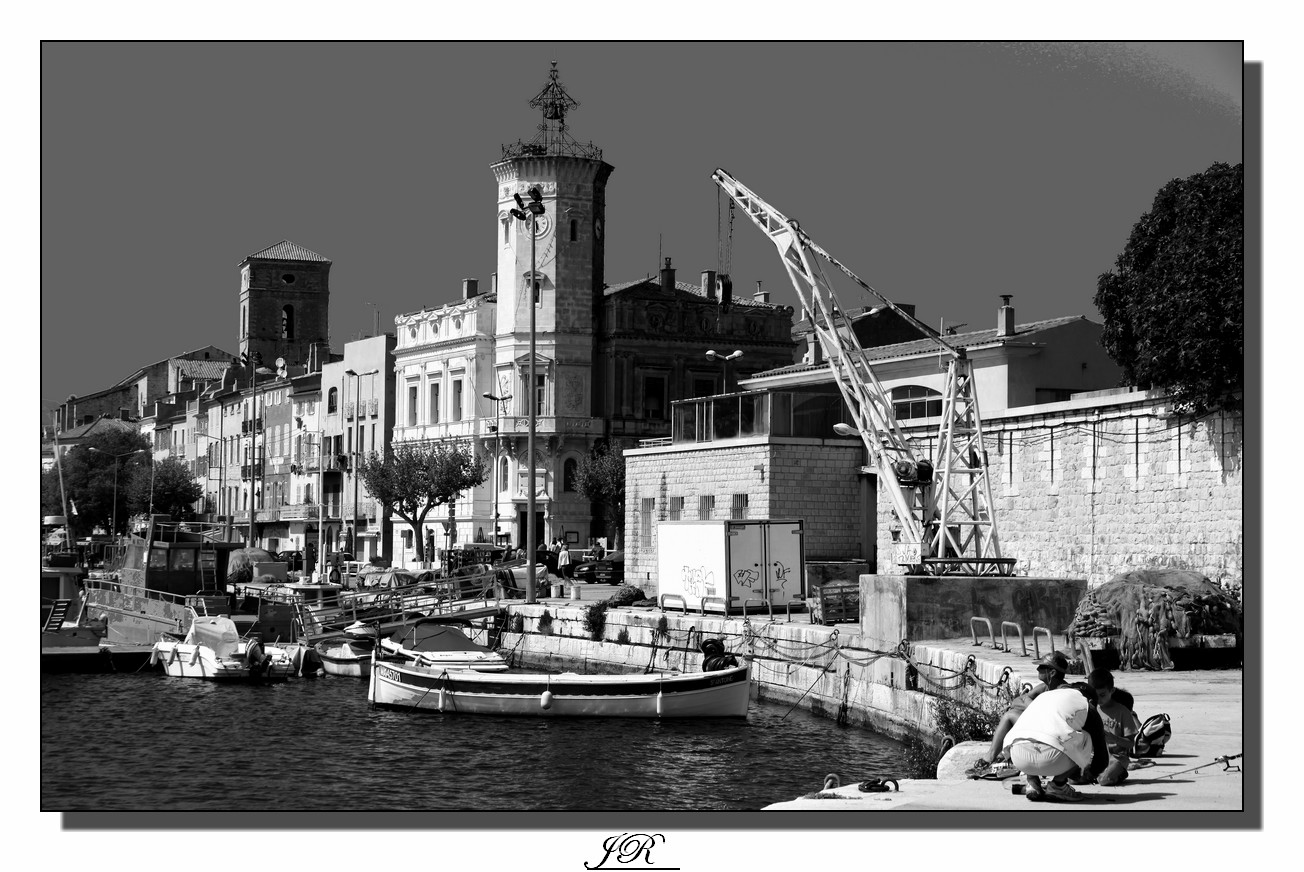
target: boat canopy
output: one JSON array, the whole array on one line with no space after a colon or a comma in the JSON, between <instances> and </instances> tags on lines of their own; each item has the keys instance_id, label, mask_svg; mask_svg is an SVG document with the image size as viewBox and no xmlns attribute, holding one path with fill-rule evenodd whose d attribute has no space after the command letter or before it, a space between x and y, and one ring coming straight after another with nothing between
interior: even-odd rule
<instances>
[{"instance_id":1,"label":"boat canopy","mask_svg":"<svg viewBox=\"0 0 1304 872\"><path fill-rule=\"evenodd\" d=\"M236 651L240 638L238 630L230 618L222 616L196 617L185 639L186 644L198 644L212 649L219 658L227 658Z\"/></svg>"},{"instance_id":2,"label":"boat canopy","mask_svg":"<svg viewBox=\"0 0 1304 872\"><path fill-rule=\"evenodd\" d=\"M398 629L390 637L392 642L409 651L420 652L461 651L475 651L490 652L489 648L478 644L469 639L459 628L446 624L421 622L411 626Z\"/></svg>"}]
</instances>

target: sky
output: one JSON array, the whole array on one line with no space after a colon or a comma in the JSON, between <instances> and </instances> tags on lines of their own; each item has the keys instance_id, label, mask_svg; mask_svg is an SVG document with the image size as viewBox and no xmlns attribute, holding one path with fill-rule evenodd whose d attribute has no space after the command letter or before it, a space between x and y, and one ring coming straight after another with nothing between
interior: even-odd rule
<instances>
[{"instance_id":1,"label":"sky","mask_svg":"<svg viewBox=\"0 0 1304 872\"><path fill-rule=\"evenodd\" d=\"M237 352L238 264L247 255L286 238L332 259L330 330L334 350L405 313L459 299L463 277L487 284L495 265L496 193L491 169L505 144L532 137L540 118L527 102L546 84L551 61L578 106L567 118L572 136L598 146L614 169L607 187L607 281L613 284L650 275L668 255L684 282L719 266L720 246L729 239L735 293L750 295L758 279L776 302L798 303L772 245L740 212L730 234L717 223L725 199L709 176L721 166L805 229L815 241L869 284L931 325L994 327L1000 294L1011 294L1019 323L1071 314L1100 320L1092 302L1098 275L1109 269L1159 187L1170 180L1241 159L1241 43L488 43L50 43L41 50L41 407L108 387L142 366L209 344ZM849 286L838 290L845 308L874 302Z\"/></svg>"}]
</instances>

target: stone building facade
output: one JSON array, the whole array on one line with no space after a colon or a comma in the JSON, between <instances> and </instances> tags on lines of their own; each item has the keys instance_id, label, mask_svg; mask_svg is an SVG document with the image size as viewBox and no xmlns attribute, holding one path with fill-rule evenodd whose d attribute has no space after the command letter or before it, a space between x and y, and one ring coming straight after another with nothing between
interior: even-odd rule
<instances>
[{"instance_id":1,"label":"stone building facade","mask_svg":"<svg viewBox=\"0 0 1304 872\"><path fill-rule=\"evenodd\" d=\"M1241 580L1243 571L1243 423L1239 414L1224 412L1193 420L1174 417L1162 397L1151 392L1119 390L1080 394L1069 401L1008 409L988 416L984 426L1002 553L1017 559L1016 575L1086 579L1092 586L1135 567L1161 565L1200 571L1215 581ZM626 577L654 596L657 588L656 525L659 520L736 517L805 520L808 561L867 561L871 571L887 574L901 571L877 558L893 553L890 503L876 501L875 476L864 470L865 450L856 439L803 439L763 436L704 444L686 443L650 446L626 453ZM925 422L904 428L926 453L934 447L937 433Z\"/></svg>"}]
</instances>

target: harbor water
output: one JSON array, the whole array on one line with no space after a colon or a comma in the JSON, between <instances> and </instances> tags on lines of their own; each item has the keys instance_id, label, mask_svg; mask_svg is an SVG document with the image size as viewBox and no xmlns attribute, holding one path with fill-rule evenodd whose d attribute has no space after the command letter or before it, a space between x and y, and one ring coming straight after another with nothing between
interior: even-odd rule
<instances>
[{"instance_id":1,"label":"harbor water","mask_svg":"<svg viewBox=\"0 0 1304 872\"><path fill-rule=\"evenodd\" d=\"M132 675L41 675L41 809L45 811L188 810L246 811L263 807L271 795L287 810L505 810L648 811L749 810L818 790L826 773L838 773L844 783L905 773L902 744L859 727L846 727L787 705L752 701L747 719L684 719L680 720L508 718L371 709L366 699L366 680L322 676L269 685L220 684L145 672Z\"/></svg>"}]
</instances>

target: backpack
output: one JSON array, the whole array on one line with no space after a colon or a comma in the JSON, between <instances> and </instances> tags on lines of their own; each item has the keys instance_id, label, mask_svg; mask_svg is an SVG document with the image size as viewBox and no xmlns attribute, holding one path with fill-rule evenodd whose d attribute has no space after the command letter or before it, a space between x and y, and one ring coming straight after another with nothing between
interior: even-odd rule
<instances>
[{"instance_id":1,"label":"backpack","mask_svg":"<svg viewBox=\"0 0 1304 872\"><path fill-rule=\"evenodd\" d=\"M1145 719L1135 739L1134 752L1135 757L1156 757L1161 755L1172 735L1171 720L1167 714L1158 714Z\"/></svg>"}]
</instances>

